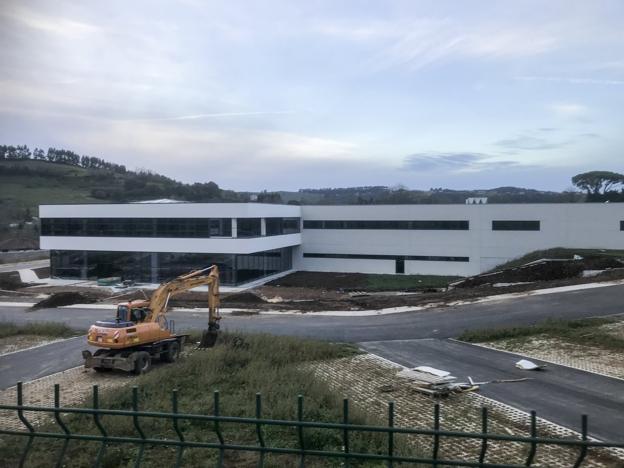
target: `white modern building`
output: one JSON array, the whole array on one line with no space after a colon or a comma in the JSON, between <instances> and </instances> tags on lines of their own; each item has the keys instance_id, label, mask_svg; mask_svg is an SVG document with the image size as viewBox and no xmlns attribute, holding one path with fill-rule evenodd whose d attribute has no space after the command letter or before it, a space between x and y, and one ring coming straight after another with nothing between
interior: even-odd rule
<instances>
[{"instance_id":1,"label":"white modern building","mask_svg":"<svg viewBox=\"0 0 624 468\"><path fill-rule=\"evenodd\" d=\"M41 248L51 250L52 276L71 278L90 278L117 276L142 281L159 282L181 273L215 263L221 266L223 284L239 284L288 270L407 274L457 275L466 276L482 272L531 251L555 247L624 249L624 204L488 204L301 206L248 203L136 203L132 204L46 205L40 206L41 228Z\"/></svg>"}]
</instances>

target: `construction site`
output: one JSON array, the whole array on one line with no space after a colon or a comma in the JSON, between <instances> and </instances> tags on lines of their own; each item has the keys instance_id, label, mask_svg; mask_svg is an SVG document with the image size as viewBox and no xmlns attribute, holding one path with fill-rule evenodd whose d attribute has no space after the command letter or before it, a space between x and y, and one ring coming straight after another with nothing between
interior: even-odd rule
<instances>
[{"instance_id":1,"label":"construction site","mask_svg":"<svg viewBox=\"0 0 624 468\"><path fill-rule=\"evenodd\" d=\"M596 312L589 305L624 288L624 255L614 250L558 249L531 253L497 269L470 277L423 275L381 275L357 273L294 272L248 287L219 287L217 266L191 271L160 285L110 278L77 281L49 278L47 259L2 265L0 273L0 313L5 331L0 338L0 359L4 361L0 404L7 408L19 399L31 406L53 406L55 386L61 390L64 407L80 407L93 401L95 384L110 408L136 385L151 396L150 410L166 411L167 391L176 390L187 413L205 404L214 409L212 390L221 389L229 416L244 417L254 412L248 405L256 391L269 398L264 404L272 419L291 420L296 395L307 395L308 418L323 417L338 411L326 398L349 398L353 425L383 425L388 400L397 410L393 425L480 434L486 417L488 433L503 434L502 440L489 440L485 450L479 438L445 436L434 457L458 464L478 460L479 466L511 466L525 461L534 466L618 467L624 463L624 453L618 447L622 412L618 410L624 374L624 318L618 303ZM425 460L433 439L421 432L397 436L395 462ZM75 441L62 454L63 463L79 467L95 454L87 443ZM102 462L118 466L144 456L110 443ZM223 466L250 466L259 463L253 449L241 452L224 450ZM596 445L585 453L578 447L548 443L531 452L531 437L568 441L586 438ZM365 452L384 441L382 433L359 433L354 429L351 443ZM313 442L328 436L323 428L308 428L304 444L326 450L339 441ZM57 450L53 441L40 440L29 451L25 466L48 466L36 460L41 451ZM0 428L17 432L25 426L13 411L0 411ZM289 452L267 452L272 465L288 466L297 459L294 448ZM52 422L42 412L26 411L28 424L45 428ZM297 447L302 443L285 431L273 434L279 446ZM148 466L169 455L164 448L146 454L140 462ZM238 441L253 441L253 435L231 426L230 437ZM187 449L181 459L190 466L198 463L199 450ZM19 439L4 442L3 453L19 452ZM241 408L225 402L232 392ZM168 440L157 426L148 425L149 430ZM181 421L188 437L200 437ZM75 420L80 430L88 430L86 421ZM589 414L589 426L583 424L579 414ZM7 455L8 467L19 460ZM107 429L125 435L123 428L112 428ZM569 411L559 408L564 401Z\"/></svg>"}]
</instances>

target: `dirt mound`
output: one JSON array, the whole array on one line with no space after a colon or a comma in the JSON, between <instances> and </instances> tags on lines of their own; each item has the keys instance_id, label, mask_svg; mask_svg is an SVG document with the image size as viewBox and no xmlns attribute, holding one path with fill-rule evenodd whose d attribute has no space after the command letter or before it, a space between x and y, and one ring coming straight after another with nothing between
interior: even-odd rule
<instances>
[{"instance_id":1,"label":"dirt mound","mask_svg":"<svg viewBox=\"0 0 624 468\"><path fill-rule=\"evenodd\" d=\"M221 299L221 303L251 304L262 304L266 302L266 301L257 295L251 292L242 292L240 293L236 293L226 296Z\"/></svg>"},{"instance_id":2,"label":"dirt mound","mask_svg":"<svg viewBox=\"0 0 624 468\"><path fill-rule=\"evenodd\" d=\"M55 308L57 307L75 304L87 304L97 302L94 297L78 292L60 292L53 294L49 297L39 302L32 306L33 309L50 308Z\"/></svg>"},{"instance_id":3,"label":"dirt mound","mask_svg":"<svg viewBox=\"0 0 624 468\"><path fill-rule=\"evenodd\" d=\"M612 268L620 268L624 267L624 263L620 260L616 258L612 257L598 256L587 256L582 261L585 270L602 270Z\"/></svg>"},{"instance_id":4,"label":"dirt mound","mask_svg":"<svg viewBox=\"0 0 624 468\"><path fill-rule=\"evenodd\" d=\"M587 269L583 261L572 260L568 261L564 260L546 260L525 265L520 267L474 276L455 284L455 287L466 288L470 288L488 284L548 281L572 278L579 276L583 270Z\"/></svg>"},{"instance_id":5,"label":"dirt mound","mask_svg":"<svg viewBox=\"0 0 624 468\"><path fill-rule=\"evenodd\" d=\"M0 273L0 289L14 291L28 285L22 283L18 272L7 272L5 273Z\"/></svg>"}]
</instances>

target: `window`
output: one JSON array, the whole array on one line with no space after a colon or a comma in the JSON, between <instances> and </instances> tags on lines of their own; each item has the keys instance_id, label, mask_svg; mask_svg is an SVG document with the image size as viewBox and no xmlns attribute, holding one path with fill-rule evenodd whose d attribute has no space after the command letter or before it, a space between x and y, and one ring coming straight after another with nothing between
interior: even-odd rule
<instances>
[{"instance_id":1,"label":"window","mask_svg":"<svg viewBox=\"0 0 624 468\"><path fill-rule=\"evenodd\" d=\"M620 221L620 230L623 231L624 231L624 220L622 221Z\"/></svg>"},{"instance_id":2,"label":"window","mask_svg":"<svg viewBox=\"0 0 624 468\"><path fill-rule=\"evenodd\" d=\"M492 222L492 230L499 231L540 231L540 221L531 221L509 220L497 220Z\"/></svg>"},{"instance_id":3,"label":"window","mask_svg":"<svg viewBox=\"0 0 624 468\"><path fill-rule=\"evenodd\" d=\"M404 258L400 257L402 258L396 258L395 263L395 273L398 274L404 274L405 272L405 262Z\"/></svg>"},{"instance_id":4,"label":"window","mask_svg":"<svg viewBox=\"0 0 624 468\"><path fill-rule=\"evenodd\" d=\"M402 259L410 261L440 261L463 262L469 262L469 257L455 256L407 256L385 255L353 254L342 254L320 253L304 253L303 258L325 258L348 259L361 259L384 260L393 260Z\"/></svg>"},{"instance_id":5,"label":"window","mask_svg":"<svg viewBox=\"0 0 624 468\"><path fill-rule=\"evenodd\" d=\"M207 238L212 236L231 237L231 218L225 218L87 218L42 218L41 223L41 235L46 236L81 236L104 237L150 237L173 238Z\"/></svg>"},{"instance_id":6,"label":"window","mask_svg":"<svg viewBox=\"0 0 624 468\"><path fill-rule=\"evenodd\" d=\"M304 223L304 229L344 229L367 230L383 229L384 230L469 230L469 221L465 220L351 220L347 221L333 220L306 220Z\"/></svg>"},{"instance_id":7,"label":"window","mask_svg":"<svg viewBox=\"0 0 624 468\"><path fill-rule=\"evenodd\" d=\"M237 237L241 238L260 237L261 235L261 218L237 218Z\"/></svg>"}]
</instances>

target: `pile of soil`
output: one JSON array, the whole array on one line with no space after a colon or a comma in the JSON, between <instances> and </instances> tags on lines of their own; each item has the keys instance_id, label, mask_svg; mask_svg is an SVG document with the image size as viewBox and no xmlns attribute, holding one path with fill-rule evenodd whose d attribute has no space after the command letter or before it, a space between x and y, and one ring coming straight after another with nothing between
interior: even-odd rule
<instances>
[{"instance_id":1,"label":"pile of soil","mask_svg":"<svg viewBox=\"0 0 624 468\"><path fill-rule=\"evenodd\" d=\"M245 292L236 293L221 297L221 303L232 304L263 304L266 302L264 299L253 293L248 291L243 291Z\"/></svg>"},{"instance_id":2,"label":"pile of soil","mask_svg":"<svg viewBox=\"0 0 624 468\"><path fill-rule=\"evenodd\" d=\"M0 273L0 289L14 291L28 285L24 284L21 280L18 272L14 271L12 272L8 272Z\"/></svg>"},{"instance_id":3,"label":"pile of soil","mask_svg":"<svg viewBox=\"0 0 624 468\"><path fill-rule=\"evenodd\" d=\"M32 306L33 309L53 308L75 304L85 304L97 302L97 299L89 295L78 292L60 292L53 294L49 297L37 303Z\"/></svg>"}]
</instances>

